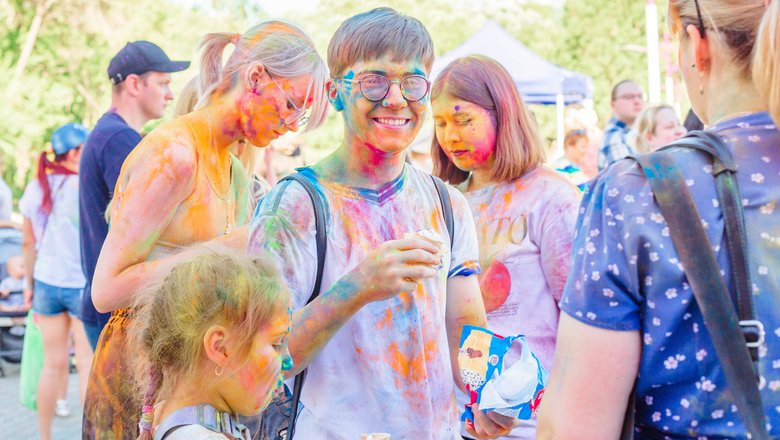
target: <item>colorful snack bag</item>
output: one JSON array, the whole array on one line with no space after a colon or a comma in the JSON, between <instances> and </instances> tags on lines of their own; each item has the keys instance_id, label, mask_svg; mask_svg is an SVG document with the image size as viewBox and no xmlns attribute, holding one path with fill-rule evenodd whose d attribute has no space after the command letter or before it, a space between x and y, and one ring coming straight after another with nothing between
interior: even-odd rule
<instances>
[{"instance_id":1,"label":"colorful snack bag","mask_svg":"<svg viewBox=\"0 0 780 440\"><path fill-rule=\"evenodd\" d=\"M522 335L505 337L496 334L486 329L474 326L464 326L462 333L458 358L461 375L469 393L470 401L466 406L462 419L473 429L474 416L471 406L477 402L482 411L493 410L501 414L528 421L534 416L544 393L544 385L547 379L547 373L531 350L530 346ZM509 366L504 365L504 357L513 343L521 344L522 349L521 358Z\"/></svg>"}]
</instances>

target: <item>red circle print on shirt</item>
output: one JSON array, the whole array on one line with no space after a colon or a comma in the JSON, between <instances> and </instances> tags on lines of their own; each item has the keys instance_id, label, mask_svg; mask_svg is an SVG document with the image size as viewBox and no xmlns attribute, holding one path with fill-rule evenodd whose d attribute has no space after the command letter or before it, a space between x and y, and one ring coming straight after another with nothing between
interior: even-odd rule
<instances>
[{"instance_id":1,"label":"red circle print on shirt","mask_svg":"<svg viewBox=\"0 0 780 440\"><path fill-rule=\"evenodd\" d=\"M480 287L487 314L499 308L507 299L509 295L511 286L511 281L509 272L505 265L498 260L494 260L486 271L482 274L480 282Z\"/></svg>"}]
</instances>

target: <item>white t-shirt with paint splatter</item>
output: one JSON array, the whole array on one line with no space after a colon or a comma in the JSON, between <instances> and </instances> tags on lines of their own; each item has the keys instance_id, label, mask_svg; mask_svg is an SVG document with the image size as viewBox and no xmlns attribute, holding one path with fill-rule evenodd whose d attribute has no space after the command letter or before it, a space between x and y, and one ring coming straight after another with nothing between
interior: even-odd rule
<instances>
[{"instance_id":1,"label":"white t-shirt with paint splatter","mask_svg":"<svg viewBox=\"0 0 780 440\"><path fill-rule=\"evenodd\" d=\"M407 165L401 175L377 191L344 186L325 180L308 167L301 171L327 199L328 246L322 286L324 291L366 258L369 253L388 240L403 238L404 233L428 229L435 231L445 240L444 264L439 277L424 281L416 292L400 294L386 301L370 303L357 312L331 339L309 367L301 399L305 406L296 425L296 438L354 439L363 433L388 432L396 439L460 439L460 424L456 408L445 320L447 278L454 276L471 276L478 273L476 235L470 210L462 194L450 187L455 226L452 253L438 196L430 176ZM262 200L253 220L248 247L250 253L268 252L278 261L292 293L294 308L303 308L312 291L316 273L315 225L310 200L298 183L282 183ZM277 207L277 193L284 191Z\"/></svg>"},{"instance_id":2,"label":"white t-shirt with paint splatter","mask_svg":"<svg viewBox=\"0 0 780 440\"><path fill-rule=\"evenodd\" d=\"M545 368L550 372L554 355L559 313L558 305L569 271L574 231L581 196L577 188L563 176L543 165L518 179L465 193L476 223L480 254L480 265L483 269L480 279L481 288L486 307L489 329L501 335L525 334L527 340ZM530 421L515 429L509 439L535 439L535 421ZM520 353L519 345L514 344L507 358L507 365L511 365ZM458 188L464 190L469 182L464 182ZM459 403L463 403L465 395L459 394Z\"/></svg>"}]
</instances>

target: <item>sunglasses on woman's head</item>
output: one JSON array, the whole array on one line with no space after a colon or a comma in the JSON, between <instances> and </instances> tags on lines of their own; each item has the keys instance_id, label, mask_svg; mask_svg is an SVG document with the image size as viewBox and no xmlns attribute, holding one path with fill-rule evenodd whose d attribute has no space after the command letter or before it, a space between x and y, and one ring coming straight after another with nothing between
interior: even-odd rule
<instances>
[{"instance_id":1,"label":"sunglasses on woman's head","mask_svg":"<svg viewBox=\"0 0 780 440\"><path fill-rule=\"evenodd\" d=\"M700 33L701 37L704 37L705 33L705 28L698 0L694 0L696 11L697 12L698 26Z\"/></svg>"}]
</instances>

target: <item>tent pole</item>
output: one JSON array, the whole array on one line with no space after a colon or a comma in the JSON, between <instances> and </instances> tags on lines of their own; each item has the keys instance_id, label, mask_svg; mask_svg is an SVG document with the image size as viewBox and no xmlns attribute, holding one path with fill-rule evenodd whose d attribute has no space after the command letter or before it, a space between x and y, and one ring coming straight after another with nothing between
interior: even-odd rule
<instances>
[{"instance_id":1,"label":"tent pole","mask_svg":"<svg viewBox=\"0 0 780 440\"><path fill-rule=\"evenodd\" d=\"M658 20L657 6L654 0L647 0L646 9L646 38L648 79L649 101L653 103L658 103L661 99L660 62L659 53Z\"/></svg>"},{"instance_id":2,"label":"tent pole","mask_svg":"<svg viewBox=\"0 0 780 440\"><path fill-rule=\"evenodd\" d=\"M564 111L565 107L564 96L561 92L556 95L556 147L555 151L551 152L549 159L551 163L564 155L564 139L565 135L564 130Z\"/></svg>"}]
</instances>

